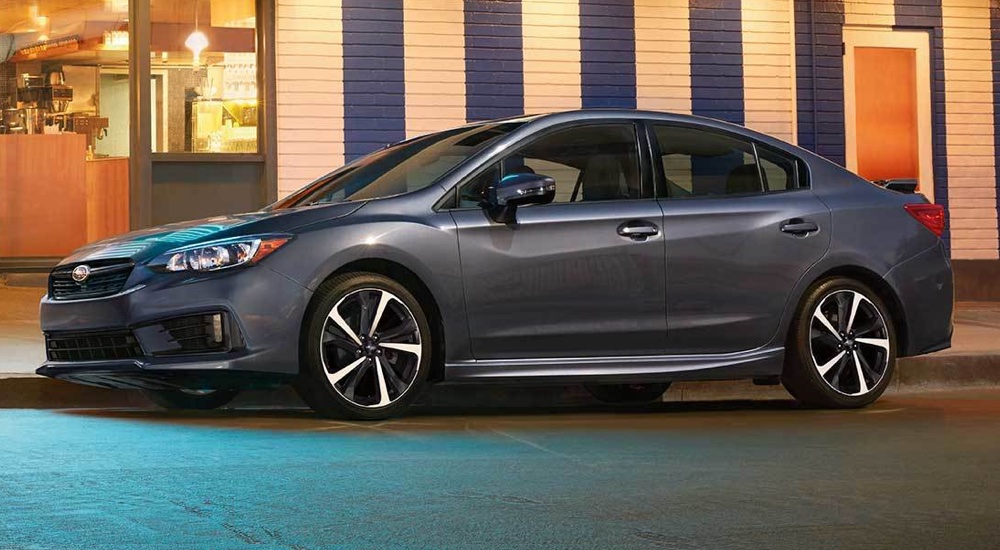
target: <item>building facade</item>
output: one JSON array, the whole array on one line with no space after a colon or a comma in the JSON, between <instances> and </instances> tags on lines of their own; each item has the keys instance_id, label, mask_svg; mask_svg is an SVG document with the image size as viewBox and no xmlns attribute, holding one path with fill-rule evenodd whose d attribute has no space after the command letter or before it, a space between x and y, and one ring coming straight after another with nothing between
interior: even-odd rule
<instances>
[{"instance_id":1,"label":"building facade","mask_svg":"<svg viewBox=\"0 0 1000 550\"><path fill-rule=\"evenodd\" d=\"M276 12L277 194L286 195L306 181L383 144L469 121L564 109L615 107L676 111L724 119L775 135L857 170L919 179L921 191L949 209L949 241L954 259L998 259L997 222L997 119L994 94L1000 81L993 64L1000 62L1000 2L983 0L520 0L278 0ZM895 159L897 167L874 166L872 156ZM888 112L898 115L887 121L865 122Z\"/></svg>"},{"instance_id":2,"label":"building facade","mask_svg":"<svg viewBox=\"0 0 1000 550\"><path fill-rule=\"evenodd\" d=\"M1000 278L998 219L1000 0L174 0L36 0L5 5L0 14L0 269L45 267L81 244L115 233L161 223L255 209L289 193L326 172L390 142L476 120L569 109L615 107L682 112L729 120L801 145L872 179L917 179L921 193L948 208L950 231L945 235L954 260L985 260Z\"/></svg>"}]
</instances>

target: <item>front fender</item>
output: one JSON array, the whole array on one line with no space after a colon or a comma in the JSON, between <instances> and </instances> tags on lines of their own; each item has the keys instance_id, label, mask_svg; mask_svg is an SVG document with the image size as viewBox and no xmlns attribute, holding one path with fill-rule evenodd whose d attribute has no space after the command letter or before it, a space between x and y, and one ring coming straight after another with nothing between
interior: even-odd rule
<instances>
[{"instance_id":1,"label":"front fender","mask_svg":"<svg viewBox=\"0 0 1000 550\"><path fill-rule=\"evenodd\" d=\"M414 273L429 290L440 311L445 332L446 356L450 361L471 358L465 300L458 251L457 231L453 218L447 213L424 215L419 217L391 212L387 205L375 201L353 216L302 229L280 254L268 259L268 266L314 292L332 274L349 264L361 260L382 260L397 264Z\"/></svg>"}]
</instances>

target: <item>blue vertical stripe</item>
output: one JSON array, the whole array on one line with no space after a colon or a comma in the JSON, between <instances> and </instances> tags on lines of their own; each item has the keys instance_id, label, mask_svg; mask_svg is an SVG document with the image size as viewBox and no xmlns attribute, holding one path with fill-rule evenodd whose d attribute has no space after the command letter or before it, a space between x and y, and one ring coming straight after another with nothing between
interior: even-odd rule
<instances>
[{"instance_id":1,"label":"blue vertical stripe","mask_svg":"<svg viewBox=\"0 0 1000 550\"><path fill-rule=\"evenodd\" d=\"M345 157L348 162L385 145L405 138L405 95L403 13L402 0L343 0L343 48L345 117L344 121Z\"/></svg>"},{"instance_id":2,"label":"blue vertical stripe","mask_svg":"<svg viewBox=\"0 0 1000 550\"><path fill-rule=\"evenodd\" d=\"M931 49L930 53L932 66L931 76L932 88L931 99L933 115L932 126L934 185L935 202L948 209L948 186L946 104L943 32L942 28L943 22L940 0L896 0L895 5L896 27L926 28L930 30ZM950 251L950 231L946 230L942 238Z\"/></svg>"},{"instance_id":3,"label":"blue vertical stripe","mask_svg":"<svg viewBox=\"0 0 1000 550\"><path fill-rule=\"evenodd\" d=\"M743 66L741 0L691 0L689 9L691 50L691 87L692 109L693 114L721 119L739 124L744 124Z\"/></svg>"},{"instance_id":4,"label":"blue vertical stripe","mask_svg":"<svg viewBox=\"0 0 1000 550\"><path fill-rule=\"evenodd\" d=\"M996 206L998 213L998 219L1000 219L1000 3L993 1L990 5L991 35L991 49L993 88L993 105L995 160Z\"/></svg>"},{"instance_id":5,"label":"blue vertical stripe","mask_svg":"<svg viewBox=\"0 0 1000 550\"><path fill-rule=\"evenodd\" d=\"M795 22L798 129L799 145L841 165L846 165L845 116L842 48L843 44L844 7L842 0L795 0Z\"/></svg>"},{"instance_id":6,"label":"blue vertical stripe","mask_svg":"<svg viewBox=\"0 0 1000 550\"><path fill-rule=\"evenodd\" d=\"M616 0L580 0L581 94L581 103L584 108L612 107L617 108L636 108L635 29L634 7L631 2Z\"/></svg>"},{"instance_id":7,"label":"blue vertical stripe","mask_svg":"<svg viewBox=\"0 0 1000 550\"><path fill-rule=\"evenodd\" d=\"M483 120L520 115L524 109L524 92L521 5L519 0L464 0L464 22L466 57L466 117L468 121Z\"/></svg>"}]
</instances>

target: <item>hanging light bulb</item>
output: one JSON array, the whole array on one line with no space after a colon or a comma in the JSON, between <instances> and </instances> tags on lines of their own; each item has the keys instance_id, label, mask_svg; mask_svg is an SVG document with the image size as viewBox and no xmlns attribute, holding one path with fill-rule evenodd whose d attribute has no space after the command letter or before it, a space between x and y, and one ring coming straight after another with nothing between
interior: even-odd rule
<instances>
[{"instance_id":1,"label":"hanging light bulb","mask_svg":"<svg viewBox=\"0 0 1000 550\"><path fill-rule=\"evenodd\" d=\"M203 50L208 47L209 43L206 35L199 30L199 18L201 10L201 0L197 0L195 5L194 22L194 30L187 38L184 45L193 52L193 58L192 65L197 68L200 64L200 55Z\"/></svg>"},{"instance_id":2,"label":"hanging light bulb","mask_svg":"<svg viewBox=\"0 0 1000 550\"><path fill-rule=\"evenodd\" d=\"M193 61L193 65L197 67L200 63L200 54L209 44L207 37L204 33L199 30L194 30L187 38L184 45L194 53Z\"/></svg>"}]
</instances>

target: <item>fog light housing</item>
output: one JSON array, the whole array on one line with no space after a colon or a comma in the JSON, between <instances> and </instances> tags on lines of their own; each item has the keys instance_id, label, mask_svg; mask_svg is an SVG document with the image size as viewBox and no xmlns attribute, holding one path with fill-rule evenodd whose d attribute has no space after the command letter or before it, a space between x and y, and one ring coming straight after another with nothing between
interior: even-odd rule
<instances>
[{"instance_id":1,"label":"fog light housing","mask_svg":"<svg viewBox=\"0 0 1000 550\"><path fill-rule=\"evenodd\" d=\"M226 312L213 312L202 314L182 316L168 319L134 329L136 335L148 353L159 356L170 355L216 353L224 353L242 348L243 342L240 334Z\"/></svg>"}]
</instances>

